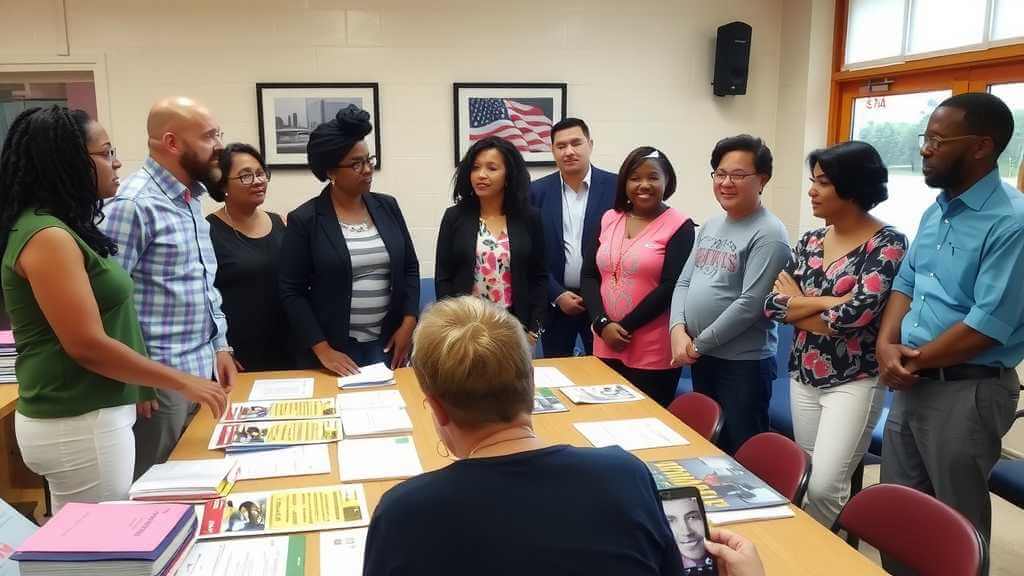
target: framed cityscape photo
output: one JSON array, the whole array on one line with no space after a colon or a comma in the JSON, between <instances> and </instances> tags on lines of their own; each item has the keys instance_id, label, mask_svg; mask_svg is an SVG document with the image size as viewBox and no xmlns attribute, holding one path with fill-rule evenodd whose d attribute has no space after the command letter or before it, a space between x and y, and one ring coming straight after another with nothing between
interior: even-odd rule
<instances>
[{"instance_id":1,"label":"framed cityscape photo","mask_svg":"<svg viewBox=\"0 0 1024 576\"><path fill-rule=\"evenodd\" d=\"M513 143L522 154L528 166L554 166L551 150L551 126L566 117L566 101L567 85L563 83L455 83L453 87L454 147L454 160L457 164L475 141L491 136L496 136Z\"/></svg>"},{"instance_id":2,"label":"framed cityscape photo","mask_svg":"<svg viewBox=\"0 0 1024 576\"><path fill-rule=\"evenodd\" d=\"M306 146L311 133L319 124L333 119L338 111L353 104L370 113L373 129L366 139L370 154L377 156L376 169L381 168L381 153L379 97L379 85L375 83L257 83L256 88L260 149L269 167L280 168L301 168L307 166Z\"/></svg>"}]
</instances>

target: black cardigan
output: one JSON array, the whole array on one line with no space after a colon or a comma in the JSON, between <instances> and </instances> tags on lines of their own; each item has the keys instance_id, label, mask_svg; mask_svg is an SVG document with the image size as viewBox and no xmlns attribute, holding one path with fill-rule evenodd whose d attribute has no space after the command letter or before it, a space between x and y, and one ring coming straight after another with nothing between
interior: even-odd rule
<instances>
[{"instance_id":1,"label":"black cardigan","mask_svg":"<svg viewBox=\"0 0 1024 576\"><path fill-rule=\"evenodd\" d=\"M541 221L535 209L528 208L522 216L507 216L507 231L509 238L513 297L512 312L528 331L537 332L544 326L544 318L547 305L547 287L548 277L543 250L544 238ZM435 289L438 300L448 297L471 294L475 281L475 264L477 241L480 223L479 207L456 205L446 210L441 221L437 244L435 267Z\"/></svg>"},{"instance_id":2,"label":"black cardigan","mask_svg":"<svg viewBox=\"0 0 1024 576\"><path fill-rule=\"evenodd\" d=\"M695 238L695 225L691 218L683 223L666 244L665 256L658 287L652 291L621 319L617 321L627 332L631 332L653 320L669 309L676 282L690 256ZM596 263L596 255L601 242L597 239L585 250L581 278L581 289L593 327L597 329L596 321L606 315L604 304L600 291L601 276Z\"/></svg>"},{"instance_id":3,"label":"black cardigan","mask_svg":"<svg viewBox=\"0 0 1024 576\"><path fill-rule=\"evenodd\" d=\"M351 258L327 186L319 196L304 203L289 214L288 223L281 250L279 280L282 303L299 346L297 361L299 368L319 368L320 364L312 350L312 346L325 339L334 350L345 352L349 334L352 288ZM410 234L396 200L391 196L375 193L364 193L363 199L376 228L389 254L391 293L389 309L382 323L381 340L390 338L405 316L419 316L419 265Z\"/></svg>"}]
</instances>

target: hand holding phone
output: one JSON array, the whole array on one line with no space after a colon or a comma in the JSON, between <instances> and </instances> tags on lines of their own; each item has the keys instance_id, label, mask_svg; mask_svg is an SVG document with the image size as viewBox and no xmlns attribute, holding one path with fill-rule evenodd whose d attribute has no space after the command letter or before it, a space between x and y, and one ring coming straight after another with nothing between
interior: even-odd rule
<instances>
[{"instance_id":1,"label":"hand holding phone","mask_svg":"<svg viewBox=\"0 0 1024 576\"><path fill-rule=\"evenodd\" d=\"M675 542L681 555L683 567L683 576L720 576L715 558L706 550L705 539L710 533L707 523L705 510L698 490L694 487L682 487L659 491L659 496Z\"/></svg>"}]
</instances>

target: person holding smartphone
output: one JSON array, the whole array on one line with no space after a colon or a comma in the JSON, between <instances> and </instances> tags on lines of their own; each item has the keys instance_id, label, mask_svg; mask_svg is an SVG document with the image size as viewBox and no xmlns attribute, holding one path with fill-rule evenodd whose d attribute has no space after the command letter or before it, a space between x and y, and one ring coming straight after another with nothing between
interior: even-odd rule
<instances>
[{"instance_id":1,"label":"person holding smartphone","mask_svg":"<svg viewBox=\"0 0 1024 576\"><path fill-rule=\"evenodd\" d=\"M714 563L704 544L707 533L705 526L705 516L698 497L687 497L663 501L663 507L677 546L681 555L685 574L702 574L700 570L689 569L707 569L706 574L714 574Z\"/></svg>"}]
</instances>

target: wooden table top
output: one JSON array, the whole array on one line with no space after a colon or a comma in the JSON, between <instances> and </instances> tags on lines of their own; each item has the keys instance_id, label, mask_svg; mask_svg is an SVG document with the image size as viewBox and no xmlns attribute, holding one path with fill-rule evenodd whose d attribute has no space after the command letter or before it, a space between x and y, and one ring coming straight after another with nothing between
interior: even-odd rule
<instances>
[{"instance_id":1,"label":"wooden table top","mask_svg":"<svg viewBox=\"0 0 1024 576\"><path fill-rule=\"evenodd\" d=\"M797 515L793 518L729 525L729 529L745 535L756 543L768 574L850 576L885 575L884 571L797 508L792 507ZM680 447L639 450L633 453L644 461L689 458L721 454L719 450L651 400L603 405L575 405L559 393L569 412L535 415L533 421L538 436L552 443L563 443L579 446L590 446L589 442L571 425L575 422L645 417L657 417L684 436L692 444ZM437 452L438 439L412 369L404 368L396 372L396 385L403 395L414 429L413 436L424 471L436 470L450 463ZM222 450L210 451L207 447L215 423L210 412L203 407L193 420L171 455L171 460L223 458ZM555 366L578 385L625 383L624 379L594 357L536 360L536 366ZM239 481L233 491L238 493L338 484L340 480L336 449L331 446L332 474ZM325 372L311 371L243 373L231 395L234 402L247 400L253 381L258 378L315 377L315 397L329 397L338 393L336 378ZM306 575L319 575L319 539L316 533L308 533L306 541ZM383 493L399 481L363 482L371 512Z\"/></svg>"},{"instance_id":2,"label":"wooden table top","mask_svg":"<svg viewBox=\"0 0 1024 576\"><path fill-rule=\"evenodd\" d=\"M16 403L18 396L18 384L14 383L7 384L0 384L0 419L4 418L10 414L15 410Z\"/></svg>"}]
</instances>

